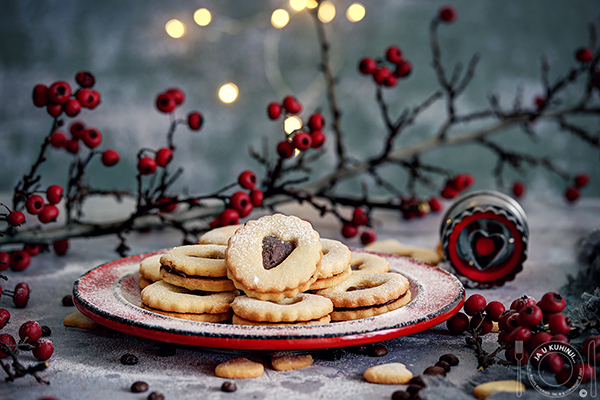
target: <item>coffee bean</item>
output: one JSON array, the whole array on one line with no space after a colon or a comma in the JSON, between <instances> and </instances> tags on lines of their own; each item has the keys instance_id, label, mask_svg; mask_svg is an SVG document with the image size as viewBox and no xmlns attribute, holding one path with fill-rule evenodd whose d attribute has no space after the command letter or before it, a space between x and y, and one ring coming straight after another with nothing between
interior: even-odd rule
<instances>
[{"instance_id":1,"label":"coffee bean","mask_svg":"<svg viewBox=\"0 0 600 400\"><path fill-rule=\"evenodd\" d=\"M221 389L224 392L233 392L237 390L237 386L236 386L235 382L231 381L227 381L222 384Z\"/></svg>"},{"instance_id":2,"label":"coffee bean","mask_svg":"<svg viewBox=\"0 0 600 400\"><path fill-rule=\"evenodd\" d=\"M440 360L434 365L437 366L441 367L447 372L449 372L451 368L450 364L448 362Z\"/></svg>"},{"instance_id":3,"label":"coffee bean","mask_svg":"<svg viewBox=\"0 0 600 400\"><path fill-rule=\"evenodd\" d=\"M375 357L379 357L384 356L388 354L388 350L385 346L381 345L374 345L369 348L368 354L371 356Z\"/></svg>"},{"instance_id":4,"label":"coffee bean","mask_svg":"<svg viewBox=\"0 0 600 400\"><path fill-rule=\"evenodd\" d=\"M155 391L153 392L152 392L148 395L147 400L163 400L165 399L164 395L161 392Z\"/></svg>"},{"instance_id":5,"label":"coffee bean","mask_svg":"<svg viewBox=\"0 0 600 400\"><path fill-rule=\"evenodd\" d=\"M74 304L73 299L71 295L67 295L62 298L62 305L67 307L71 307L75 305Z\"/></svg>"},{"instance_id":6,"label":"coffee bean","mask_svg":"<svg viewBox=\"0 0 600 400\"><path fill-rule=\"evenodd\" d=\"M414 376L409 382L409 384L413 384L418 385L422 387L424 387L426 386L421 376Z\"/></svg>"},{"instance_id":7,"label":"coffee bean","mask_svg":"<svg viewBox=\"0 0 600 400\"><path fill-rule=\"evenodd\" d=\"M459 364L459 360L455 355L451 354L445 354L441 356L440 356L439 360L447 362L450 366L455 366Z\"/></svg>"},{"instance_id":8,"label":"coffee bean","mask_svg":"<svg viewBox=\"0 0 600 400\"><path fill-rule=\"evenodd\" d=\"M417 384L409 384L406 389L407 392L411 394L411 396L413 396L421 390L424 387Z\"/></svg>"},{"instance_id":9,"label":"coffee bean","mask_svg":"<svg viewBox=\"0 0 600 400\"><path fill-rule=\"evenodd\" d=\"M50 328L51 327L45 326L47 325L42 325L41 328L42 333L40 334L44 337L46 337L51 336L52 332Z\"/></svg>"},{"instance_id":10,"label":"coffee bean","mask_svg":"<svg viewBox=\"0 0 600 400\"><path fill-rule=\"evenodd\" d=\"M394 392L391 397L392 400L409 400L412 398L411 394L405 391L400 390Z\"/></svg>"},{"instance_id":11,"label":"coffee bean","mask_svg":"<svg viewBox=\"0 0 600 400\"><path fill-rule=\"evenodd\" d=\"M139 359L134 355L130 353L125 353L127 354L122 355L120 359L120 362L125 365L134 365L138 363L139 361Z\"/></svg>"},{"instance_id":12,"label":"coffee bean","mask_svg":"<svg viewBox=\"0 0 600 400\"><path fill-rule=\"evenodd\" d=\"M131 387L131 392L138 393L144 392L148 390L149 388L148 384L145 382L141 381L137 381L133 383Z\"/></svg>"},{"instance_id":13,"label":"coffee bean","mask_svg":"<svg viewBox=\"0 0 600 400\"><path fill-rule=\"evenodd\" d=\"M423 373L425 375L437 375L446 376L446 372L442 367L438 366L431 366L427 368L426 368Z\"/></svg>"}]
</instances>

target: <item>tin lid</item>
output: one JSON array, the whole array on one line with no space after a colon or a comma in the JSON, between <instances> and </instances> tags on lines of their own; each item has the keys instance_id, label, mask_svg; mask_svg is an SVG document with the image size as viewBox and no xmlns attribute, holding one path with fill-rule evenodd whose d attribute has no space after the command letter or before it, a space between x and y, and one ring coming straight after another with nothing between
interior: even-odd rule
<instances>
[{"instance_id":1,"label":"tin lid","mask_svg":"<svg viewBox=\"0 0 600 400\"><path fill-rule=\"evenodd\" d=\"M508 280L514 279L515 275L520 271L527 256L527 249L529 230L525 213L519 203L512 198L502 193L494 191L475 191L462 196L448 209L442 221L440 232L442 248L447 261L460 276L464 277L465 283L475 287L489 287L503 284Z\"/></svg>"}]
</instances>

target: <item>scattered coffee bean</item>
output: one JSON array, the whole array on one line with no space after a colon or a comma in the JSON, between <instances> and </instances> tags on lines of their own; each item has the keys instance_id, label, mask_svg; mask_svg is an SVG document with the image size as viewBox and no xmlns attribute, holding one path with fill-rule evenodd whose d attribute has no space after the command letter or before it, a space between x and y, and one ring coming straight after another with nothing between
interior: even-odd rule
<instances>
[{"instance_id":1,"label":"scattered coffee bean","mask_svg":"<svg viewBox=\"0 0 600 400\"><path fill-rule=\"evenodd\" d=\"M434 365L437 366L441 367L447 372L449 372L451 368L450 364L448 362L440 360Z\"/></svg>"},{"instance_id":2,"label":"scattered coffee bean","mask_svg":"<svg viewBox=\"0 0 600 400\"><path fill-rule=\"evenodd\" d=\"M353 346L349 348L349 350L351 353L360 354L366 354L368 351L368 346L364 345L356 345L358 346Z\"/></svg>"},{"instance_id":3,"label":"scattered coffee bean","mask_svg":"<svg viewBox=\"0 0 600 400\"><path fill-rule=\"evenodd\" d=\"M74 304L73 299L71 295L67 295L62 298L62 305L67 307L71 307L75 305Z\"/></svg>"},{"instance_id":4,"label":"scattered coffee bean","mask_svg":"<svg viewBox=\"0 0 600 400\"><path fill-rule=\"evenodd\" d=\"M327 349L323 351L319 354L321 358L326 360L329 361L337 361L344 357L345 353L346 355L346 351L342 348L330 348L332 349Z\"/></svg>"},{"instance_id":5,"label":"scattered coffee bean","mask_svg":"<svg viewBox=\"0 0 600 400\"><path fill-rule=\"evenodd\" d=\"M441 356L440 356L439 360L447 362L450 366L455 366L459 364L459 360L455 355L451 354L445 354Z\"/></svg>"},{"instance_id":6,"label":"scattered coffee bean","mask_svg":"<svg viewBox=\"0 0 600 400\"><path fill-rule=\"evenodd\" d=\"M163 400L165 399L164 395L161 392L155 391L149 394L147 398L149 400Z\"/></svg>"},{"instance_id":7,"label":"scattered coffee bean","mask_svg":"<svg viewBox=\"0 0 600 400\"><path fill-rule=\"evenodd\" d=\"M144 392L148 390L149 388L148 384L145 382L141 381L137 381L133 383L131 387L131 392L138 393Z\"/></svg>"},{"instance_id":8,"label":"scattered coffee bean","mask_svg":"<svg viewBox=\"0 0 600 400\"><path fill-rule=\"evenodd\" d=\"M170 357L176 355L176 347L171 345L164 345L160 347L159 348L157 354L161 357Z\"/></svg>"},{"instance_id":9,"label":"scattered coffee bean","mask_svg":"<svg viewBox=\"0 0 600 400\"><path fill-rule=\"evenodd\" d=\"M224 392L233 392L237 390L237 386L236 386L235 382L231 381L227 381L222 384L221 389Z\"/></svg>"},{"instance_id":10,"label":"scattered coffee bean","mask_svg":"<svg viewBox=\"0 0 600 400\"><path fill-rule=\"evenodd\" d=\"M427 368L426 368L423 373L425 375L437 375L446 376L446 372L442 367L438 366L431 366Z\"/></svg>"},{"instance_id":11,"label":"scattered coffee bean","mask_svg":"<svg viewBox=\"0 0 600 400\"><path fill-rule=\"evenodd\" d=\"M42 337L47 337L51 335L52 333L51 328L45 325L42 325L41 328L42 333L41 334Z\"/></svg>"},{"instance_id":12,"label":"scattered coffee bean","mask_svg":"<svg viewBox=\"0 0 600 400\"><path fill-rule=\"evenodd\" d=\"M424 387L426 386L421 376L414 376L409 382L409 384L413 384L418 385L422 387Z\"/></svg>"},{"instance_id":13,"label":"scattered coffee bean","mask_svg":"<svg viewBox=\"0 0 600 400\"><path fill-rule=\"evenodd\" d=\"M368 352L369 355L375 357L379 357L384 356L388 354L388 350L385 346L381 345L373 345L375 346L370 346Z\"/></svg>"},{"instance_id":14,"label":"scattered coffee bean","mask_svg":"<svg viewBox=\"0 0 600 400\"><path fill-rule=\"evenodd\" d=\"M412 398L411 394L405 391L400 390L394 392L391 397L392 400L409 400Z\"/></svg>"},{"instance_id":15,"label":"scattered coffee bean","mask_svg":"<svg viewBox=\"0 0 600 400\"><path fill-rule=\"evenodd\" d=\"M406 389L407 392L410 393L413 397L424 387L417 384L409 384Z\"/></svg>"},{"instance_id":16,"label":"scattered coffee bean","mask_svg":"<svg viewBox=\"0 0 600 400\"><path fill-rule=\"evenodd\" d=\"M139 361L139 359L134 355L130 353L125 353L127 354L122 355L120 359L120 362L125 365L134 365L138 363Z\"/></svg>"}]
</instances>

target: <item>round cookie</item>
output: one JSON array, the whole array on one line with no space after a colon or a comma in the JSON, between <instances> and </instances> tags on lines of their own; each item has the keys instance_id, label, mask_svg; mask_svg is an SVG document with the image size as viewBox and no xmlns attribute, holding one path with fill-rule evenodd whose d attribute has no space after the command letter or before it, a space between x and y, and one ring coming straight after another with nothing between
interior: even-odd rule
<instances>
[{"instance_id":1,"label":"round cookie","mask_svg":"<svg viewBox=\"0 0 600 400\"><path fill-rule=\"evenodd\" d=\"M238 228L242 226L240 223L235 225L230 225L222 227L215 228L203 234L198 240L197 244L208 244L227 245L230 237L236 232Z\"/></svg>"},{"instance_id":2,"label":"round cookie","mask_svg":"<svg viewBox=\"0 0 600 400\"><path fill-rule=\"evenodd\" d=\"M170 312L152 308L142 304L142 308L149 311L159 314L171 317L176 318L200 322L217 323L226 321L230 319L233 313L230 309L228 312L214 314L206 313L197 314L189 313L182 313Z\"/></svg>"},{"instance_id":3,"label":"round cookie","mask_svg":"<svg viewBox=\"0 0 600 400\"><path fill-rule=\"evenodd\" d=\"M160 271L161 264L160 261L162 254L155 254L157 255L150 256L143 259L140 263L139 269L140 275L149 281L154 282L158 281L162 279Z\"/></svg>"},{"instance_id":4,"label":"round cookie","mask_svg":"<svg viewBox=\"0 0 600 400\"><path fill-rule=\"evenodd\" d=\"M264 366L259 363L251 361L245 358L238 358L234 359L231 359L220 364L215 368L215 375L219 377L233 379L244 379L260 377L264 372Z\"/></svg>"},{"instance_id":5,"label":"round cookie","mask_svg":"<svg viewBox=\"0 0 600 400\"><path fill-rule=\"evenodd\" d=\"M273 368L278 371L294 370L299 369L305 368L313 364L314 361L312 356L309 354L295 354L287 352L278 352L271 355L271 364Z\"/></svg>"},{"instance_id":6,"label":"round cookie","mask_svg":"<svg viewBox=\"0 0 600 400\"><path fill-rule=\"evenodd\" d=\"M388 363L374 366L367 369L363 374L364 378L369 382L373 383L388 384L407 384L413 377L412 372L408 370L404 364L398 363Z\"/></svg>"},{"instance_id":7,"label":"round cookie","mask_svg":"<svg viewBox=\"0 0 600 400\"><path fill-rule=\"evenodd\" d=\"M261 321L255 321L247 320L238 316L234 312L232 319L232 324L237 325L263 326L283 327L284 326L297 326L320 325L327 324L331 322L331 317L328 315L321 318L317 320L294 322L289 322L273 323Z\"/></svg>"},{"instance_id":8,"label":"round cookie","mask_svg":"<svg viewBox=\"0 0 600 400\"><path fill-rule=\"evenodd\" d=\"M316 294L329 298L334 303L334 310L331 314L332 320L336 321L366 318L384 313L401 307L409 303L411 299L411 294L409 290L409 282L403 275L395 273L384 273L366 274L353 274L342 283L331 288L317 291Z\"/></svg>"},{"instance_id":9,"label":"round cookie","mask_svg":"<svg viewBox=\"0 0 600 400\"><path fill-rule=\"evenodd\" d=\"M227 265L225 259L226 246L218 245L187 245L173 248L160 257L160 263L162 267L170 268L189 276L202 277L223 277L227 276Z\"/></svg>"},{"instance_id":10,"label":"round cookie","mask_svg":"<svg viewBox=\"0 0 600 400\"><path fill-rule=\"evenodd\" d=\"M150 285L154 282L147 279L142 276L141 275L138 279L138 287L139 285L140 289L144 289L146 287Z\"/></svg>"},{"instance_id":11,"label":"round cookie","mask_svg":"<svg viewBox=\"0 0 600 400\"><path fill-rule=\"evenodd\" d=\"M316 290L323 289L334 286L346 279L350 275L351 271L350 265L352 254L348 247L339 241L321 238L321 242L323 255L320 265L315 274L317 280L310 286L309 290Z\"/></svg>"},{"instance_id":12,"label":"round cookie","mask_svg":"<svg viewBox=\"0 0 600 400\"><path fill-rule=\"evenodd\" d=\"M217 314L229 311L230 305L239 292L221 292L217 293L199 292L193 292L181 287L175 286L163 281L158 281L147 287L141 291L141 300L146 306L163 311L171 312L197 314L206 313Z\"/></svg>"},{"instance_id":13,"label":"round cookie","mask_svg":"<svg viewBox=\"0 0 600 400\"><path fill-rule=\"evenodd\" d=\"M322 248L319 235L309 223L293 216L285 216L280 213L249 221L237 230L235 234L230 237L226 252L227 268L227 275L234 283L237 288L244 291L248 296L259 298L263 300L279 300L285 297L293 297L297 294L308 289L316 279L314 275L322 257Z\"/></svg>"},{"instance_id":14,"label":"round cookie","mask_svg":"<svg viewBox=\"0 0 600 400\"><path fill-rule=\"evenodd\" d=\"M333 311L333 303L328 299L324 297L306 293L302 293L292 298L287 298L278 302L264 301L246 296L238 296L233 302L231 306L235 314L240 317L251 321L274 322L295 322L316 320L328 315Z\"/></svg>"},{"instance_id":15,"label":"round cookie","mask_svg":"<svg viewBox=\"0 0 600 400\"><path fill-rule=\"evenodd\" d=\"M353 273L384 273L390 270L389 262L384 258L380 256L373 254L361 252L352 252L351 262L351 266Z\"/></svg>"}]
</instances>

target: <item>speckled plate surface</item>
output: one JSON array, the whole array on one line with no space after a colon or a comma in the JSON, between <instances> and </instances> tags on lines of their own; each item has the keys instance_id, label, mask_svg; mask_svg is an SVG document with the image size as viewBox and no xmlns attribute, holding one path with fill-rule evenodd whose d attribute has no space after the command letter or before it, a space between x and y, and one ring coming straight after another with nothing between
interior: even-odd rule
<instances>
[{"instance_id":1,"label":"speckled plate surface","mask_svg":"<svg viewBox=\"0 0 600 400\"><path fill-rule=\"evenodd\" d=\"M164 316L141 308L140 291L138 284L139 272L139 262L146 257L166 250L129 257L98 266L82 276L75 282L73 291L76 306L84 314L98 323L112 329L136 336L164 342L229 350L304 350L350 346L378 342L419 332L443 322L460 310L464 301L465 293L462 283L453 275L439 269L409 258L379 254L388 260L393 271L400 272L409 279L412 301L405 307L377 316L359 320L330 323L325 325L284 327L243 326L219 323L203 323Z\"/></svg>"}]
</instances>

